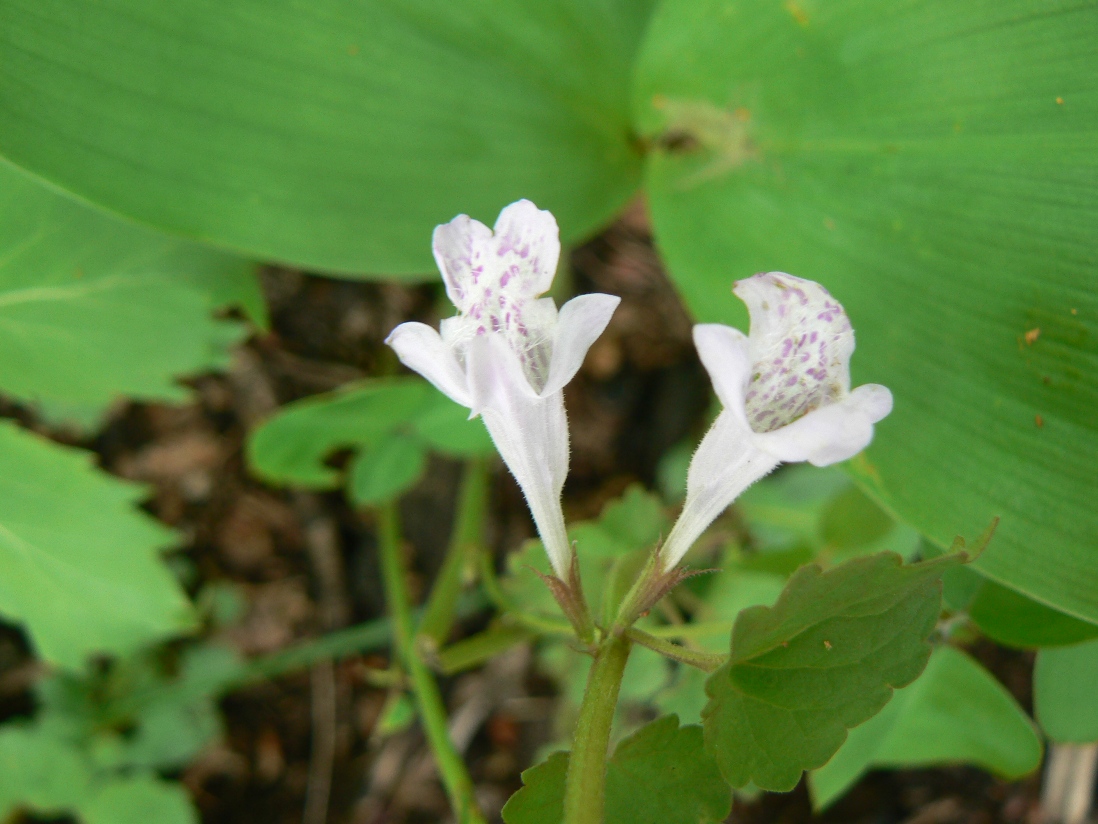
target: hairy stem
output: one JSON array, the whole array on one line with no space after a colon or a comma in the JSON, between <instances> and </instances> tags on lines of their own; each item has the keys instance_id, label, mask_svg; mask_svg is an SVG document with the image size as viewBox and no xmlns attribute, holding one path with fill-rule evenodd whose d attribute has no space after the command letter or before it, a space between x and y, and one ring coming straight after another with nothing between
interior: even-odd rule
<instances>
[{"instance_id":1,"label":"hairy stem","mask_svg":"<svg viewBox=\"0 0 1098 824\"><path fill-rule=\"evenodd\" d=\"M463 588L468 571L475 570L477 557L483 546L484 525L488 494L488 474L485 462L479 459L471 459L466 463L447 555L431 590L418 631L419 635L435 648L445 644L453 628L456 607Z\"/></svg>"},{"instance_id":2,"label":"hairy stem","mask_svg":"<svg viewBox=\"0 0 1098 824\"><path fill-rule=\"evenodd\" d=\"M632 641L671 659L697 668L707 672L713 672L729 660L729 655L693 650L656 637L635 627L631 627L626 632L626 636Z\"/></svg>"},{"instance_id":3,"label":"hairy stem","mask_svg":"<svg viewBox=\"0 0 1098 824\"><path fill-rule=\"evenodd\" d=\"M432 674L420 657L414 645L414 622L405 580L399 521L396 505L390 502L379 509L379 545L383 581L393 626L393 639L397 654L408 672L416 705L450 802L462 824L484 824L484 819L476 804L472 783L464 764L450 740L445 709L437 684Z\"/></svg>"},{"instance_id":4,"label":"hairy stem","mask_svg":"<svg viewBox=\"0 0 1098 824\"><path fill-rule=\"evenodd\" d=\"M598 647L590 673L576 728L567 771L564 804L564 824L602 824L604 803L607 754L612 724L623 675L632 643L626 636L616 635L608 638Z\"/></svg>"}]
</instances>

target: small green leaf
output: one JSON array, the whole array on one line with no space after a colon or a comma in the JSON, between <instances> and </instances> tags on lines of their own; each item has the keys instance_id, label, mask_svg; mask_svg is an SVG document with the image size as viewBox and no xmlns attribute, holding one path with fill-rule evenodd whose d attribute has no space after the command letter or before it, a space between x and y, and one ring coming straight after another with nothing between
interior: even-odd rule
<instances>
[{"instance_id":1,"label":"small green leaf","mask_svg":"<svg viewBox=\"0 0 1098 824\"><path fill-rule=\"evenodd\" d=\"M231 303L246 303L253 312L263 307L253 268L243 260L112 218L56 193L0 160L0 390L28 402L40 403L50 417L94 421L110 403L125 395L143 399L179 401L190 395L175 379L226 365L229 348L243 337L243 326L213 319L212 309Z\"/></svg>"},{"instance_id":2,"label":"small green leaf","mask_svg":"<svg viewBox=\"0 0 1098 824\"><path fill-rule=\"evenodd\" d=\"M469 421L467 412L418 378L400 377L366 380L330 393L310 397L287 405L252 434L247 447L250 466L262 477L271 482L324 489L334 487L340 483L340 472L325 464L326 458L336 450L348 448L381 448L386 440L398 435L404 440L405 455L411 455L410 442L434 446L455 455L482 454L491 444L481 420ZM392 452L382 456L384 461L395 456Z\"/></svg>"},{"instance_id":3,"label":"small green leaf","mask_svg":"<svg viewBox=\"0 0 1098 824\"><path fill-rule=\"evenodd\" d=\"M755 606L740 613L733 630L730 662L711 675L706 686L710 701L703 714L707 749L714 754L728 783L737 788L752 782L764 789L786 791L795 787L802 771L822 766L843 743L847 731L880 711L896 688L910 683L923 669L931 651L927 639L940 613L941 572L963 556L950 556L904 567L898 555L884 553L855 559L825 572L813 564L795 572L774 607Z\"/></svg>"},{"instance_id":4,"label":"small green leaf","mask_svg":"<svg viewBox=\"0 0 1098 824\"><path fill-rule=\"evenodd\" d=\"M188 794L182 785L157 779L149 775L116 779L106 784L91 797L78 806L78 813L84 824L168 824L199 824L199 817Z\"/></svg>"},{"instance_id":5,"label":"small green leaf","mask_svg":"<svg viewBox=\"0 0 1098 824\"><path fill-rule=\"evenodd\" d=\"M417 482L425 469L427 457L423 444L416 438L406 435L395 434L385 438L379 443L360 449L351 465L348 480L348 494L351 501L358 505L374 505L395 499Z\"/></svg>"},{"instance_id":6,"label":"small green leaf","mask_svg":"<svg viewBox=\"0 0 1098 824\"><path fill-rule=\"evenodd\" d=\"M669 526L667 516L662 503L658 497L648 492L639 483L628 487L621 497L607 504L599 517L600 526L618 541L632 549L651 549L661 537L667 533Z\"/></svg>"},{"instance_id":7,"label":"small green leaf","mask_svg":"<svg viewBox=\"0 0 1098 824\"><path fill-rule=\"evenodd\" d=\"M366 381L342 388L334 392L310 397L287 405L258 428L249 439L247 449L250 466L263 478L272 482L316 488L331 488L339 483L340 473L324 464L326 457L340 448L374 445L394 429L408 422L423 405L432 390L425 382L411 378L389 378Z\"/></svg>"},{"instance_id":8,"label":"small green leaf","mask_svg":"<svg viewBox=\"0 0 1098 824\"><path fill-rule=\"evenodd\" d=\"M0 820L7 821L15 809L23 808L47 816L61 815L86 799L91 791L91 777L87 763L80 753L69 744L35 727L25 727L12 724L0 728Z\"/></svg>"},{"instance_id":9,"label":"small green leaf","mask_svg":"<svg viewBox=\"0 0 1098 824\"><path fill-rule=\"evenodd\" d=\"M414 722L416 715L415 706L406 694L399 692L392 692L388 697L382 709L374 728L373 733L381 737L387 737L406 729Z\"/></svg>"},{"instance_id":10,"label":"small green leaf","mask_svg":"<svg viewBox=\"0 0 1098 824\"><path fill-rule=\"evenodd\" d=\"M22 430L10 422L0 421L0 568L0 613L26 625L40 654L48 661L70 668L80 668L89 654L106 652L124 654L153 641L194 628L195 619L188 600L159 556L159 551L175 542L175 534L135 507L144 494L140 487L117 480L95 469L89 453L57 445Z\"/></svg>"},{"instance_id":11,"label":"small green leaf","mask_svg":"<svg viewBox=\"0 0 1098 824\"><path fill-rule=\"evenodd\" d=\"M1016 779L1038 768L1043 750L1033 724L1007 690L993 676L966 654L952 647L939 647L932 655L924 673L912 684L897 691L890 703L876 716L851 731L845 743L826 765L810 773L809 784L815 808L822 809L841 796L867 770L873 767L912 767L960 763L974 764L1008 779Z\"/></svg>"},{"instance_id":12,"label":"small green leaf","mask_svg":"<svg viewBox=\"0 0 1098 824\"><path fill-rule=\"evenodd\" d=\"M440 392L431 392L427 400L412 422L413 429L431 449L453 457L484 457L494 455L496 450L487 430L480 421L469 421L469 410L452 401Z\"/></svg>"},{"instance_id":13,"label":"small green leaf","mask_svg":"<svg viewBox=\"0 0 1098 824\"><path fill-rule=\"evenodd\" d=\"M665 512L659 498L646 491L639 485L632 485L620 498L607 503L598 519L573 524L568 531L569 539L577 544L581 578L589 603L600 604L613 588L627 587L633 582L623 565L642 566L661 535L666 535L668 526ZM561 612L543 584L532 570L547 574L551 571L541 542L531 541L510 556L504 584L513 598L526 609L544 610L556 615ZM615 567L619 568L623 575L615 575Z\"/></svg>"},{"instance_id":14,"label":"small green leaf","mask_svg":"<svg viewBox=\"0 0 1098 824\"><path fill-rule=\"evenodd\" d=\"M701 727L694 726L679 727L676 716L665 716L650 723L619 744L607 765L604 824L712 824L723 821L731 811L731 794L711 757L705 752ZM563 800L568 753L555 753L545 762L522 773L523 787L508 802L503 811L505 824L559 824L563 816Z\"/></svg>"},{"instance_id":15,"label":"small green leaf","mask_svg":"<svg viewBox=\"0 0 1098 824\"><path fill-rule=\"evenodd\" d=\"M816 560L826 565L883 551L894 551L909 560L920 547L920 536L913 528L899 523L851 481L850 477L837 467L820 468L802 464L784 467L778 472L749 488L736 503L751 533L755 547L765 554L800 547L809 548Z\"/></svg>"},{"instance_id":16,"label":"small green leaf","mask_svg":"<svg viewBox=\"0 0 1098 824\"><path fill-rule=\"evenodd\" d=\"M1098 641L1091 641L1082 644L1041 650L1038 655L1034 675L1034 698L1036 715L1042 728L1052 740L1065 743L1090 743L1098 740Z\"/></svg>"}]
</instances>

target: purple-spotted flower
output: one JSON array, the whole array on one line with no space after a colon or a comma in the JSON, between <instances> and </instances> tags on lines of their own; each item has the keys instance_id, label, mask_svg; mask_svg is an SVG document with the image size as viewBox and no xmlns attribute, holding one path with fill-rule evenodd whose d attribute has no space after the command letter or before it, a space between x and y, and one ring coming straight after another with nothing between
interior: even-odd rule
<instances>
[{"instance_id":1,"label":"purple-spotted flower","mask_svg":"<svg viewBox=\"0 0 1098 824\"><path fill-rule=\"evenodd\" d=\"M724 408L697 449L689 468L686 503L660 554L664 570L672 569L706 528L739 494L782 462L809 462L821 467L850 458L870 444L874 424L891 412L892 396L888 388L870 383L850 391L849 361L855 347L854 333L843 307L818 283L773 271L736 282L733 291L747 304L750 314L750 335L720 324L701 324L694 327L695 346Z\"/></svg>"},{"instance_id":2,"label":"purple-spotted flower","mask_svg":"<svg viewBox=\"0 0 1098 824\"><path fill-rule=\"evenodd\" d=\"M569 461L569 441L562 389L578 371L590 346L603 332L620 299L603 293L584 295L569 301L558 311L552 299L539 297L551 287L561 249L555 217L523 199L502 210L493 230L463 214L434 230L433 251L449 296L459 314L441 322L439 332L423 323L402 323L386 339L404 364L424 377L453 400L482 416L495 445L522 489L556 575L568 581L572 556L559 500Z\"/></svg>"}]
</instances>

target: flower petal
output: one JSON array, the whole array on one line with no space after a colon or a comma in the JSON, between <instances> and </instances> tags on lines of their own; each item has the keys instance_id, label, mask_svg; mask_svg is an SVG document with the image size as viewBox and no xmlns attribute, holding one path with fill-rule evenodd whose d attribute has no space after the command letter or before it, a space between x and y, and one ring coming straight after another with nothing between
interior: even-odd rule
<instances>
[{"instance_id":1,"label":"flower petal","mask_svg":"<svg viewBox=\"0 0 1098 824\"><path fill-rule=\"evenodd\" d=\"M737 282L733 290L748 306L751 317L749 340L752 375L746 398L747 418L756 432L770 431L796 420L810 411L844 397L849 389L849 361L854 348L853 330L841 305L819 284L779 272L770 272Z\"/></svg>"},{"instance_id":2,"label":"flower petal","mask_svg":"<svg viewBox=\"0 0 1098 824\"><path fill-rule=\"evenodd\" d=\"M698 324L693 327L693 337L698 354L709 375L715 391L724 408L739 421L746 430L748 425L745 410L745 396L750 376L751 365L748 338L737 329L721 324Z\"/></svg>"},{"instance_id":3,"label":"flower petal","mask_svg":"<svg viewBox=\"0 0 1098 824\"><path fill-rule=\"evenodd\" d=\"M473 405L464 371L451 350L433 328L421 323L408 322L396 326L384 342L394 349L402 363L428 380L441 391L456 402L467 407Z\"/></svg>"},{"instance_id":4,"label":"flower petal","mask_svg":"<svg viewBox=\"0 0 1098 824\"><path fill-rule=\"evenodd\" d=\"M874 384L865 384L852 391L850 397L857 398L857 402L862 406L864 412L872 423L878 422L891 413L893 406L893 399L891 391L882 385Z\"/></svg>"},{"instance_id":5,"label":"flower petal","mask_svg":"<svg viewBox=\"0 0 1098 824\"><path fill-rule=\"evenodd\" d=\"M500 335L483 335L472 341L467 351L467 365L475 412L480 413L501 456L523 491L534 520L556 574L566 580L571 557L560 501L561 492L568 467L568 431L563 398L560 392L544 397L535 395L506 341Z\"/></svg>"},{"instance_id":6,"label":"flower petal","mask_svg":"<svg viewBox=\"0 0 1098 824\"><path fill-rule=\"evenodd\" d=\"M818 466L826 466L852 457L869 445L873 435L873 424L891 411L891 393L883 386L871 384L857 388L842 400L816 409L794 422L774 431L754 435L754 444L782 461L791 462L807 461Z\"/></svg>"},{"instance_id":7,"label":"flower petal","mask_svg":"<svg viewBox=\"0 0 1098 824\"><path fill-rule=\"evenodd\" d=\"M492 244L492 231L485 225L465 215L459 215L448 223L435 227L432 239L433 254L443 278L447 294L451 301L460 311L465 312L478 295L477 284L482 277Z\"/></svg>"},{"instance_id":8,"label":"flower petal","mask_svg":"<svg viewBox=\"0 0 1098 824\"><path fill-rule=\"evenodd\" d=\"M753 442L752 433L743 420L725 410L719 415L695 452L688 471L686 500L681 513L661 550L663 567L667 570L675 566L712 522L749 486L772 471L780 463L778 458L757 448Z\"/></svg>"},{"instance_id":9,"label":"flower petal","mask_svg":"<svg viewBox=\"0 0 1098 824\"><path fill-rule=\"evenodd\" d=\"M554 217L548 210L539 210L531 201L523 199L511 204L501 211L494 228L494 252L496 260L494 266L500 273L502 288L514 287L526 298L532 298L547 292L555 275L560 252L559 229ZM517 281L512 285L511 277Z\"/></svg>"},{"instance_id":10,"label":"flower petal","mask_svg":"<svg viewBox=\"0 0 1098 824\"><path fill-rule=\"evenodd\" d=\"M559 392L570 382L582 365L587 352L596 339L603 333L620 301L620 297L597 293L578 296L564 304L559 311L548 374L545 385L540 394L544 396Z\"/></svg>"}]
</instances>

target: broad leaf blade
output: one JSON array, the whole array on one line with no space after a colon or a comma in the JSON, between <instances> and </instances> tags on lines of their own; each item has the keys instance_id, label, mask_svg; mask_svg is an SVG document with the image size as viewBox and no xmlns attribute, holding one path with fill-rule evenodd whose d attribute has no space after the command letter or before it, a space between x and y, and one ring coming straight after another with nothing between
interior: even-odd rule
<instances>
[{"instance_id":1,"label":"broad leaf blade","mask_svg":"<svg viewBox=\"0 0 1098 824\"><path fill-rule=\"evenodd\" d=\"M1036 714L1041 726L1050 738L1057 742L1088 743L1098 741L1098 697L1095 692L1098 681L1098 640L1077 645L1041 650L1037 658L1034 676L1034 694Z\"/></svg>"},{"instance_id":2,"label":"broad leaf blade","mask_svg":"<svg viewBox=\"0 0 1098 824\"><path fill-rule=\"evenodd\" d=\"M851 731L845 744L825 766L812 772L809 783L815 808L822 809L842 795L865 771L873 767L909 767L961 763L972 763L1008 779L1016 779L1039 767L1043 748L1032 723L1007 690L974 660L953 647L940 647L934 652L923 674L912 684L900 690L881 713Z\"/></svg>"},{"instance_id":3,"label":"broad leaf blade","mask_svg":"<svg viewBox=\"0 0 1098 824\"><path fill-rule=\"evenodd\" d=\"M176 378L226 365L229 347L244 335L242 326L214 320L212 310L227 303L247 303L252 311L263 308L254 274L245 261L111 218L52 191L0 161L0 391L26 401L44 403L47 412L58 409L88 410L92 418L121 396L160 400L185 400L189 395Z\"/></svg>"},{"instance_id":4,"label":"broad leaf blade","mask_svg":"<svg viewBox=\"0 0 1098 824\"><path fill-rule=\"evenodd\" d=\"M647 725L619 744L607 767L604 821L608 824L713 824L725 820L731 809L731 794L712 759L704 750L701 729L696 726L679 727L676 716L665 716ZM568 753L555 753L545 762L522 773L524 786L508 802L503 811L505 824L559 824L563 817L563 800Z\"/></svg>"},{"instance_id":5,"label":"broad leaf blade","mask_svg":"<svg viewBox=\"0 0 1098 824\"><path fill-rule=\"evenodd\" d=\"M880 382L893 389L896 406L856 471L889 508L943 546L966 524L1003 516L994 549L976 563L990 577L1073 615L1098 622L1098 508L1093 507L1098 377L1098 294L1093 287L1098 229L1098 89L1092 69L1098 53L1098 17L1091 2L1019 0L876 2L673 0L662 5L647 33L638 73L636 113L641 130L657 144L697 147L694 151L655 151L647 171L656 237L678 286L699 320L744 323L745 311L727 292L732 281L765 270L780 269L824 283L848 309L859 338L853 361L855 383Z\"/></svg>"},{"instance_id":6,"label":"broad leaf blade","mask_svg":"<svg viewBox=\"0 0 1098 824\"><path fill-rule=\"evenodd\" d=\"M965 567L949 571L950 577L965 575L975 576L980 580L965 610L981 632L1003 645L1032 649L1041 647L1070 645L1098 637L1098 625L1072 617L1033 600L1013 590L983 578Z\"/></svg>"},{"instance_id":7,"label":"broad leaf blade","mask_svg":"<svg viewBox=\"0 0 1098 824\"><path fill-rule=\"evenodd\" d=\"M0 153L44 177L105 206L166 229L314 268L357 275L433 272L429 243L432 227L462 212L491 223L502 206L523 196L556 213L567 241L577 239L608 219L629 197L639 180L639 156L629 138L628 93L633 57L651 2L556 0L540 3L463 0L454 3L249 0L228 4L199 0L163 4L132 0L4 0L0 5Z\"/></svg>"},{"instance_id":8,"label":"broad leaf blade","mask_svg":"<svg viewBox=\"0 0 1098 824\"><path fill-rule=\"evenodd\" d=\"M0 570L0 614L26 625L38 651L48 661L70 668L80 668L91 653L128 653L147 643L194 628L194 617L186 597L158 554L176 540L173 533L135 508L143 493L139 487L122 482L94 469L89 453L62 447L25 432L9 422L0 422Z\"/></svg>"},{"instance_id":9,"label":"broad leaf blade","mask_svg":"<svg viewBox=\"0 0 1098 824\"><path fill-rule=\"evenodd\" d=\"M703 714L707 749L714 754L727 781L737 788L751 782L764 789L786 791L795 787L802 771L822 766L843 743L847 730L871 718L890 700L893 688L905 686L921 673L931 652L927 639L940 613L941 571L962 559L955 555L904 567L898 555L886 553L853 560L825 572L810 564L793 575L774 607L752 607L740 613L733 630L730 662L710 676L706 686L710 701Z\"/></svg>"}]
</instances>

